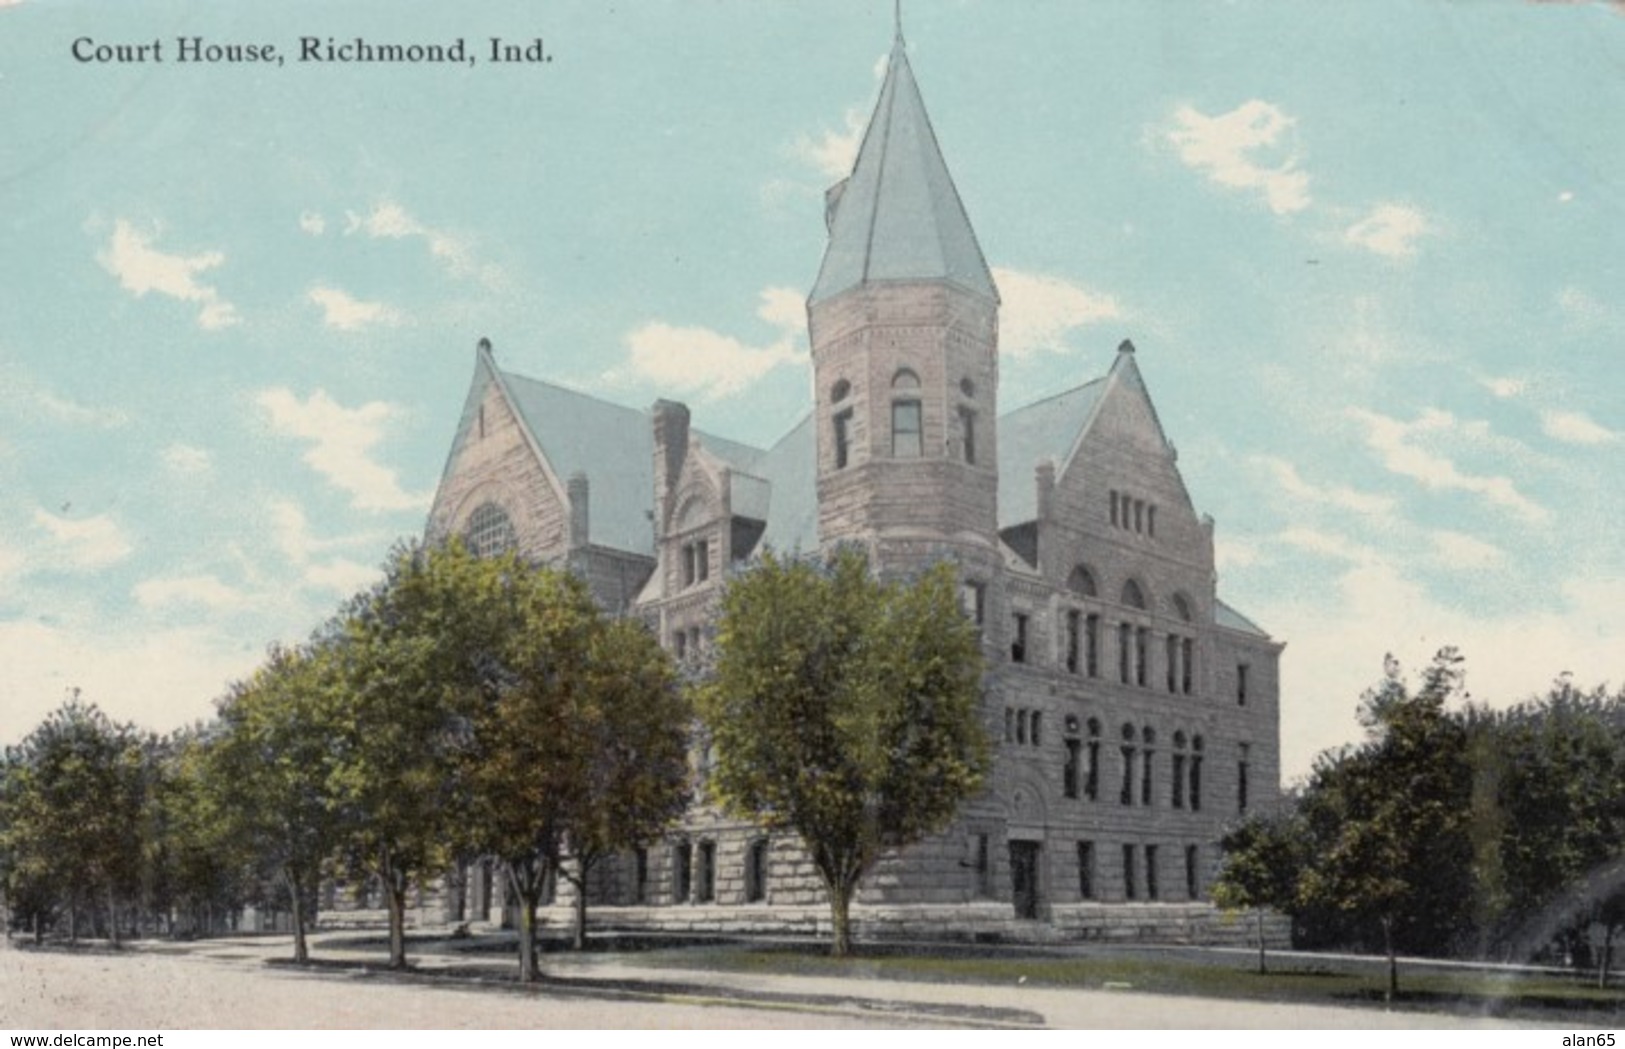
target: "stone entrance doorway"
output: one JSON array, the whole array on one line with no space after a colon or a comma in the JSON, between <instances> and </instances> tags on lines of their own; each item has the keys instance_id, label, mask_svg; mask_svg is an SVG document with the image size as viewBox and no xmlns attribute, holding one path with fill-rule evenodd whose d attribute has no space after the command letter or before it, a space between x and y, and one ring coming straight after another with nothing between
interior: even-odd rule
<instances>
[{"instance_id":1,"label":"stone entrance doorway","mask_svg":"<svg viewBox=\"0 0 1625 1049\"><path fill-rule=\"evenodd\" d=\"M1037 919L1039 915L1040 892L1039 885L1039 861L1041 846L1038 841L1012 840L1009 844L1013 900L1016 917L1024 919Z\"/></svg>"}]
</instances>

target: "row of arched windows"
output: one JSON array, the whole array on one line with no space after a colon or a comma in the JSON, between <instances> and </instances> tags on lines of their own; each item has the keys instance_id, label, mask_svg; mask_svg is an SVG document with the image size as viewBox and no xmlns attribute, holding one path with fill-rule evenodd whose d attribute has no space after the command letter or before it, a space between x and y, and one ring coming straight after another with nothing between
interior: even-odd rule
<instances>
[{"instance_id":1,"label":"row of arched windows","mask_svg":"<svg viewBox=\"0 0 1625 1049\"><path fill-rule=\"evenodd\" d=\"M923 403L920 395L921 379L912 369L905 367L895 371L891 382L890 423L890 453L893 458L923 458L925 454ZM831 417L835 468L844 469L850 461L854 412L850 407L838 408L852 393L852 384L844 377L833 384L830 391L830 402L836 408ZM955 456L972 465L977 461L977 413L972 405L965 404L957 407L954 418L956 428L950 446ZM975 385L968 377L959 383L960 391L967 400L975 397Z\"/></svg>"},{"instance_id":2,"label":"row of arched windows","mask_svg":"<svg viewBox=\"0 0 1625 1049\"><path fill-rule=\"evenodd\" d=\"M1156 779L1157 732L1149 725L1137 727L1127 721L1120 728L1121 774L1119 800L1123 806L1153 806L1157 796ZM1098 718L1090 717L1084 727L1086 735L1080 736L1077 718L1067 718L1067 730L1063 743L1067 751L1063 769L1063 797L1099 800L1102 769L1102 725ZM1173 808L1200 811L1202 802L1202 766L1205 743L1200 734L1189 737L1181 730L1174 733L1168 765L1169 804Z\"/></svg>"}]
</instances>

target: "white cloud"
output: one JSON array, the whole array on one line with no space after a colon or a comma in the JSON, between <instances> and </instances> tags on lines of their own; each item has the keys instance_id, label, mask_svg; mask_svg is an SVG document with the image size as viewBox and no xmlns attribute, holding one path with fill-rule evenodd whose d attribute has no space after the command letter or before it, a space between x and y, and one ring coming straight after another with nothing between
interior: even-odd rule
<instances>
[{"instance_id":1,"label":"white cloud","mask_svg":"<svg viewBox=\"0 0 1625 1049\"><path fill-rule=\"evenodd\" d=\"M377 566L369 566L346 558L338 558L326 563L309 566L303 579L307 585L343 596L352 595L369 586L381 576L381 569Z\"/></svg>"},{"instance_id":2,"label":"white cloud","mask_svg":"<svg viewBox=\"0 0 1625 1049\"><path fill-rule=\"evenodd\" d=\"M766 346L752 346L707 328L675 326L661 322L650 322L629 333L626 340L630 351L629 370L636 376L671 390L709 400L736 394L780 366L805 362L806 356L798 351L788 335Z\"/></svg>"},{"instance_id":3,"label":"white cloud","mask_svg":"<svg viewBox=\"0 0 1625 1049\"><path fill-rule=\"evenodd\" d=\"M319 286L311 289L308 295L309 300L323 309L325 326L343 331L357 331L372 325L395 325L400 323L401 315L397 310L383 303L359 300L340 289Z\"/></svg>"},{"instance_id":4,"label":"white cloud","mask_svg":"<svg viewBox=\"0 0 1625 1049\"><path fill-rule=\"evenodd\" d=\"M1450 568L1466 570L1479 570L1497 567L1505 563L1506 555L1501 548L1472 536L1451 530L1439 530L1431 533L1429 537L1440 562Z\"/></svg>"},{"instance_id":5,"label":"white cloud","mask_svg":"<svg viewBox=\"0 0 1625 1049\"><path fill-rule=\"evenodd\" d=\"M13 418L62 423L68 425L113 429L126 425L130 418L121 410L89 407L55 393L20 367L0 362L0 407Z\"/></svg>"},{"instance_id":6,"label":"white cloud","mask_svg":"<svg viewBox=\"0 0 1625 1049\"><path fill-rule=\"evenodd\" d=\"M428 493L408 493L401 488L395 471L376 462L372 456L374 446L381 441L389 424L401 415L399 407L383 402L370 402L353 409L342 407L320 388L303 401L284 387L262 390L255 398L276 433L309 443L303 460L338 489L350 494L354 507L367 510L419 510L428 506Z\"/></svg>"},{"instance_id":7,"label":"white cloud","mask_svg":"<svg viewBox=\"0 0 1625 1049\"><path fill-rule=\"evenodd\" d=\"M1465 472L1446 456L1418 446L1414 441L1429 434L1454 431L1480 443L1493 444L1494 439L1485 426L1472 423L1460 424L1448 413L1435 410L1424 411L1415 422L1406 422L1362 409L1350 409L1344 414L1364 426L1366 446L1375 451L1390 472L1416 480L1431 489L1466 491L1480 496L1492 504L1511 511L1530 521L1544 521L1549 512L1522 495L1511 479L1503 476L1478 475Z\"/></svg>"},{"instance_id":8,"label":"white cloud","mask_svg":"<svg viewBox=\"0 0 1625 1049\"><path fill-rule=\"evenodd\" d=\"M798 159L811 165L823 176L834 179L844 178L851 173L866 125L866 116L863 110L855 107L847 110L844 115L844 127L840 130L825 129L816 137L801 135L791 144L791 152Z\"/></svg>"},{"instance_id":9,"label":"white cloud","mask_svg":"<svg viewBox=\"0 0 1625 1049\"><path fill-rule=\"evenodd\" d=\"M779 331L778 338L765 345L753 345L708 328L672 325L661 321L647 322L625 336L630 355L625 365L605 373L605 381L624 384L630 377L708 401L740 392L780 366L803 364L807 359L803 348L807 321L803 294L787 287L770 287L762 290L756 315Z\"/></svg>"},{"instance_id":10,"label":"white cloud","mask_svg":"<svg viewBox=\"0 0 1625 1049\"><path fill-rule=\"evenodd\" d=\"M362 234L375 239L393 239L422 238L434 258L438 260L455 276L477 276L490 283L500 276L498 269L492 265L479 266L473 257L472 248L467 239L426 225L410 214L396 202L383 200L365 215L346 211L345 235Z\"/></svg>"},{"instance_id":11,"label":"white cloud","mask_svg":"<svg viewBox=\"0 0 1625 1049\"><path fill-rule=\"evenodd\" d=\"M189 256L167 254L151 247L155 235L144 233L125 220L118 219L108 244L96 256L103 268L118 278L122 287L139 298L153 292L200 306L197 322L202 329L215 330L235 325L239 320L235 307L221 297L216 288L199 282L198 275L223 264L226 256L217 250Z\"/></svg>"},{"instance_id":12,"label":"white cloud","mask_svg":"<svg viewBox=\"0 0 1625 1049\"><path fill-rule=\"evenodd\" d=\"M1309 175L1298 166L1298 157L1287 150L1283 137L1296 122L1275 105L1255 98L1228 112L1209 117L1190 106L1181 106L1175 114L1175 128L1166 135L1177 148L1181 159L1187 166L1204 173L1214 182L1228 188L1260 191L1271 211L1280 216L1300 211L1310 206Z\"/></svg>"},{"instance_id":13,"label":"white cloud","mask_svg":"<svg viewBox=\"0 0 1625 1049\"><path fill-rule=\"evenodd\" d=\"M148 579L137 584L132 590L137 602L147 609L159 609L172 606L195 606L214 611L226 611L242 607L247 603L244 594L224 583L214 574Z\"/></svg>"},{"instance_id":14,"label":"white cloud","mask_svg":"<svg viewBox=\"0 0 1625 1049\"><path fill-rule=\"evenodd\" d=\"M1288 644L1282 658L1283 772L1289 777L1304 775L1315 752L1359 737L1361 731L1354 716L1361 692L1380 678L1384 653L1394 652L1409 674L1419 672L1439 647L1456 645L1465 657L1469 688L1477 700L1503 706L1544 691L1557 674L1571 670L1584 687L1606 680L1619 684L1620 653L1625 651L1625 581L1614 575L1572 580L1562 585L1559 600L1534 602L1515 614L1488 616L1471 607L1455 607L1436 600L1408 570L1380 560L1351 564L1329 589L1277 602L1251 602L1248 609L1263 625L1279 627Z\"/></svg>"},{"instance_id":15,"label":"white cloud","mask_svg":"<svg viewBox=\"0 0 1625 1049\"><path fill-rule=\"evenodd\" d=\"M763 290L757 313L760 318L777 328L793 334L805 333L807 322L805 296L794 289L783 287L770 287Z\"/></svg>"},{"instance_id":16,"label":"white cloud","mask_svg":"<svg viewBox=\"0 0 1625 1049\"><path fill-rule=\"evenodd\" d=\"M1479 380L1481 384L1496 397L1502 399L1508 399L1519 396L1526 391L1528 384L1526 379L1508 377L1492 377Z\"/></svg>"},{"instance_id":17,"label":"white cloud","mask_svg":"<svg viewBox=\"0 0 1625 1049\"><path fill-rule=\"evenodd\" d=\"M195 476L207 473L212 469L212 458L206 450L181 442L175 442L166 447L161 454L161 460L166 469L176 474L184 476Z\"/></svg>"},{"instance_id":18,"label":"white cloud","mask_svg":"<svg viewBox=\"0 0 1625 1049\"><path fill-rule=\"evenodd\" d=\"M1392 497L1359 491L1345 486L1317 486L1303 479L1293 464L1283 459L1269 456L1258 456L1254 459L1269 472L1280 489L1287 494L1306 502L1324 504L1363 515L1387 515L1395 508Z\"/></svg>"},{"instance_id":19,"label":"white cloud","mask_svg":"<svg viewBox=\"0 0 1625 1049\"><path fill-rule=\"evenodd\" d=\"M1557 199L1560 203L1568 203L1574 201L1575 195L1572 191L1564 190L1558 194Z\"/></svg>"},{"instance_id":20,"label":"white cloud","mask_svg":"<svg viewBox=\"0 0 1625 1049\"><path fill-rule=\"evenodd\" d=\"M1546 411L1542 417L1542 428L1546 435L1556 440L1571 444L1596 445L1611 443L1620 439L1621 433L1602 426L1582 411Z\"/></svg>"},{"instance_id":21,"label":"white cloud","mask_svg":"<svg viewBox=\"0 0 1625 1049\"><path fill-rule=\"evenodd\" d=\"M320 236L325 232L326 224L325 217L319 213L310 211L302 212L298 220L299 228L304 232L313 236Z\"/></svg>"},{"instance_id":22,"label":"white cloud","mask_svg":"<svg viewBox=\"0 0 1625 1049\"><path fill-rule=\"evenodd\" d=\"M1360 564L1381 560L1375 551L1345 537L1315 529L1298 527L1285 530L1277 537L1282 543L1322 557Z\"/></svg>"},{"instance_id":23,"label":"white cloud","mask_svg":"<svg viewBox=\"0 0 1625 1049\"><path fill-rule=\"evenodd\" d=\"M0 621L0 665L7 669L0 677L0 742L20 739L61 702L70 686L82 688L85 699L95 702L112 717L164 732L213 713L212 700L223 693L228 682L249 672L263 655L258 644L248 645L239 636L225 636L200 628L154 630L146 626L131 634L113 630L82 631L65 629L30 620Z\"/></svg>"},{"instance_id":24,"label":"white cloud","mask_svg":"<svg viewBox=\"0 0 1625 1049\"><path fill-rule=\"evenodd\" d=\"M1250 540L1221 537L1215 540L1214 549L1216 568L1221 571L1232 568L1242 568L1255 565L1264 558L1259 545Z\"/></svg>"},{"instance_id":25,"label":"white cloud","mask_svg":"<svg viewBox=\"0 0 1625 1049\"><path fill-rule=\"evenodd\" d=\"M121 561L134 550L115 521L106 514L77 520L55 515L37 507L34 513L34 523L50 537L36 552L37 561L47 566L85 572L103 569Z\"/></svg>"},{"instance_id":26,"label":"white cloud","mask_svg":"<svg viewBox=\"0 0 1625 1049\"><path fill-rule=\"evenodd\" d=\"M1002 353L1014 357L1024 357L1040 352L1063 352L1067 350L1065 340L1070 332L1090 324L1123 318L1123 312L1114 299L1057 277L996 267L993 274L1001 295L1000 348Z\"/></svg>"},{"instance_id":27,"label":"white cloud","mask_svg":"<svg viewBox=\"0 0 1625 1049\"><path fill-rule=\"evenodd\" d=\"M1385 203L1375 207L1367 216L1345 230L1344 237L1347 242L1388 258L1403 258L1414 254L1416 241L1424 235L1433 232L1433 228L1421 211L1404 205Z\"/></svg>"}]
</instances>

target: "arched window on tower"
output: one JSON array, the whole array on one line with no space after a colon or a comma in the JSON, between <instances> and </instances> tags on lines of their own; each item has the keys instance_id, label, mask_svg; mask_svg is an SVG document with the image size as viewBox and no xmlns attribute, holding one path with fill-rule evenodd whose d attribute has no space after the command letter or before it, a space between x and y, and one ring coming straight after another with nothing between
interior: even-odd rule
<instances>
[{"instance_id":1,"label":"arched window on tower","mask_svg":"<svg viewBox=\"0 0 1625 1049\"><path fill-rule=\"evenodd\" d=\"M479 557L491 557L500 556L517 548L517 535L509 515L495 502L486 502L477 507L469 518L464 537L468 550Z\"/></svg>"},{"instance_id":2,"label":"arched window on tower","mask_svg":"<svg viewBox=\"0 0 1625 1049\"><path fill-rule=\"evenodd\" d=\"M893 394L902 393L901 397L894 396L891 407L892 417L892 456L899 458L922 458L924 449L922 403L918 396L921 381L912 370L903 367L895 374L892 383Z\"/></svg>"}]
</instances>

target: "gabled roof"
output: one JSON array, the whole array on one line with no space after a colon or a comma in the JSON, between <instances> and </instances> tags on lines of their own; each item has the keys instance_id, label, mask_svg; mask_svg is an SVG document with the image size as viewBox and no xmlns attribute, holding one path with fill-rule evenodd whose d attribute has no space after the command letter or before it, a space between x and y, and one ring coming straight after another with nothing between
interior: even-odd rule
<instances>
[{"instance_id":1,"label":"gabled roof","mask_svg":"<svg viewBox=\"0 0 1625 1049\"><path fill-rule=\"evenodd\" d=\"M998 420L999 514L1001 527L1034 520L1037 515L1035 469L1042 460L1051 459L1059 469L1071 453L1104 388L1106 379L1102 377L1072 389L1002 415Z\"/></svg>"},{"instance_id":2,"label":"gabled roof","mask_svg":"<svg viewBox=\"0 0 1625 1049\"><path fill-rule=\"evenodd\" d=\"M809 302L813 304L867 283L891 281L945 280L998 302L996 288L940 150L899 35L893 48L878 101L849 178L833 187L826 196L829 242Z\"/></svg>"},{"instance_id":3,"label":"gabled roof","mask_svg":"<svg viewBox=\"0 0 1625 1049\"><path fill-rule=\"evenodd\" d=\"M1265 639L1270 636L1264 630L1251 620L1221 600L1215 600L1215 622L1219 626Z\"/></svg>"}]
</instances>

